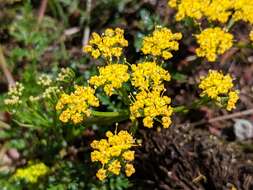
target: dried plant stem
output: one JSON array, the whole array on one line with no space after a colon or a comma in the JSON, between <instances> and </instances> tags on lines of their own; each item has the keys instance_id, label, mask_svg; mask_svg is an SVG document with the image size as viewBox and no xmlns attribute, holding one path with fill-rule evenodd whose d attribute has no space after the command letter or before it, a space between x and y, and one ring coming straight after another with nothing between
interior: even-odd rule
<instances>
[{"instance_id":1,"label":"dried plant stem","mask_svg":"<svg viewBox=\"0 0 253 190\"><path fill-rule=\"evenodd\" d=\"M191 123L190 122L190 126L197 126L202 125L208 123L212 123L220 121L227 120L235 118L244 116L253 114L253 108L251 109L250 109L234 113L220 116L213 118L212 118L208 120L202 120L197 122Z\"/></svg>"},{"instance_id":2,"label":"dried plant stem","mask_svg":"<svg viewBox=\"0 0 253 190\"><path fill-rule=\"evenodd\" d=\"M46 9L48 0L42 0L40 6L38 16L38 24L41 23L41 22L43 19Z\"/></svg>"},{"instance_id":3,"label":"dried plant stem","mask_svg":"<svg viewBox=\"0 0 253 190\"><path fill-rule=\"evenodd\" d=\"M8 83L9 87L14 86L15 86L15 81L12 75L7 66L5 58L3 52L1 45L0 46L0 66Z\"/></svg>"},{"instance_id":4,"label":"dried plant stem","mask_svg":"<svg viewBox=\"0 0 253 190\"><path fill-rule=\"evenodd\" d=\"M91 4L92 0L86 0L86 9L87 19L87 23L84 29L82 44L84 46L86 46L88 44L90 33L90 26L89 28L90 20L91 8Z\"/></svg>"}]
</instances>

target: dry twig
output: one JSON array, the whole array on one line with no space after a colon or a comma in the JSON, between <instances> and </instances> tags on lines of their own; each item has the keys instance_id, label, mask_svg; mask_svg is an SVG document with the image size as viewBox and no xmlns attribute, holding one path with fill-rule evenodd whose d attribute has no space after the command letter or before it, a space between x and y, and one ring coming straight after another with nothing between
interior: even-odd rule
<instances>
[{"instance_id":1,"label":"dry twig","mask_svg":"<svg viewBox=\"0 0 253 190\"><path fill-rule=\"evenodd\" d=\"M213 123L215 122L227 120L235 118L244 116L253 114L253 108L251 109L250 109L234 113L220 116L216 117L206 120L201 120L197 122L190 123L189 125L193 127L201 125L208 123Z\"/></svg>"},{"instance_id":2,"label":"dry twig","mask_svg":"<svg viewBox=\"0 0 253 190\"><path fill-rule=\"evenodd\" d=\"M86 9L87 19L87 23L84 29L82 44L84 46L86 46L88 44L90 33L90 28L89 26L90 22L91 6L91 0L86 0Z\"/></svg>"},{"instance_id":3,"label":"dry twig","mask_svg":"<svg viewBox=\"0 0 253 190\"><path fill-rule=\"evenodd\" d=\"M15 86L15 81L12 75L7 66L5 58L3 52L1 45L0 46L0 66L8 83L9 87L14 86Z\"/></svg>"},{"instance_id":4,"label":"dry twig","mask_svg":"<svg viewBox=\"0 0 253 190\"><path fill-rule=\"evenodd\" d=\"M38 16L38 24L41 23L41 22L43 19L46 9L48 0L42 0L40 6Z\"/></svg>"}]
</instances>

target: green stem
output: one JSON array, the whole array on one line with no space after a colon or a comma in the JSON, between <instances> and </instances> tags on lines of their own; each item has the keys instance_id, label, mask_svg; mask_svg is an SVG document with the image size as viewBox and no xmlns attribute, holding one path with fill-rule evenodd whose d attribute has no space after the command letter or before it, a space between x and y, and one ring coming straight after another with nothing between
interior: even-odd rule
<instances>
[{"instance_id":1,"label":"green stem","mask_svg":"<svg viewBox=\"0 0 253 190\"><path fill-rule=\"evenodd\" d=\"M176 113L177 113L181 112L186 113L191 109L196 109L202 106L203 105L204 105L209 102L209 98L208 97L204 97L200 99L195 101L196 102L191 103L193 104L188 107L184 106L178 106L173 108L173 112Z\"/></svg>"},{"instance_id":2,"label":"green stem","mask_svg":"<svg viewBox=\"0 0 253 190\"><path fill-rule=\"evenodd\" d=\"M242 43L238 42L240 43L234 44L235 47L240 48L253 48L253 45L249 43L244 43L240 42Z\"/></svg>"},{"instance_id":3,"label":"green stem","mask_svg":"<svg viewBox=\"0 0 253 190\"><path fill-rule=\"evenodd\" d=\"M183 112L187 112L189 109L185 106L176 106L178 107L174 107L173 110L174 113Z\"/></svg>"},{"instance_id":4,"label":"green stem","mask_svg":"<svg viewBox=\"0 0 253 190\"><path fill-rule=\"evenodd\" d=\"M118 112L103 112L92 110L91 109L91 114L92 116L103 117L113 117L126 116L130 114L126 111Z\"/></svg>"},{"instance_id":5,"label":"green stem","mask_svg":"<svg viewBox=\"0 0 253 190\"><path fill-rule=\"evenodd\" d=\"M225 29L226 29L227 32L231 29L235 22L233 19L234 18L231 18L228 23Z\"/></svg>"}]
</instances>

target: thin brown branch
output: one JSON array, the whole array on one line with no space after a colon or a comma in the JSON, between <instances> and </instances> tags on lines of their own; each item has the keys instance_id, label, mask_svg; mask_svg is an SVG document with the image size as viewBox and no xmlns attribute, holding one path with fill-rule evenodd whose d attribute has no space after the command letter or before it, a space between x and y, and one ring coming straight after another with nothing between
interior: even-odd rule
<instances>
[{"instance_id":1,"label":"thin brown branch","mask_svg":"<svg viewBox=\"0 0 253 190\"><path fill-rule=\"evenodd\" d=\"M48 0L42 0L40 6L38 16L38 24L41 23L41 22L43 19L47 6L47 4Z\"/></svg>"},{"instance_id":2,"label":"thin brown branch","mask_svg":"<svg viewBox=\"0 0 253 190\"><path fill-rule=\"evenodd\" d=\"M251 109L250 109L234 113L220 116L213 118L212 118L208 120L201 120L197 122L192 123L188 124L193 127L209 123L213 123L215 122L227 120L236 118L244 116L253 114L253 108Z\"/></svg>"},{"instance_id":3,"label":"thin brown branch","mask_svg":"<svg viewBox=\"0 0 253 190\"><path fill-rule=\"evenodd\" d=\"M221 65L225 64L228 60L230 60L233 55L238 51L239 51L239 48L232 48L224 54L221 58L221 62L220 60Z\"/></svg>"},{"instance_id":4,"label":"thin brown branch","mask_svg":"<svg viewBox=\"0 0 253 190\"><path fill-rule=\"evenodd\" d=\"M14 86L15 86L15 81L12 75L7 66L7 65L4 55L1 45L0 46L0 66L8 83L9 87Z\"/></svg>"},{"instance_id":5,"label":"thin brown branch","mask_svg":"<svg viewBox=\"0 0 253 190\"><path fill-rule=\"evenodd\" d=\"M88 44L90 33L90 25L89 27L90 22L91 6L91 2L93 1L89 0L86 0L86 9L87 19L87 23L84 29L82 44L84 46L86 46Z\"/></svg>"}]
</instances>

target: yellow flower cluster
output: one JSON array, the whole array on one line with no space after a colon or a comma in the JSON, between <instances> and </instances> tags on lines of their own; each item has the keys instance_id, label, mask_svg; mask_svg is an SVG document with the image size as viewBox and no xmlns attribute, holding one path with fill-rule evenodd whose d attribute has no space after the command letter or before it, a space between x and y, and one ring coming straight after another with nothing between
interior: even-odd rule
<instances>
[{"instance_id":1,"label":"yellow flower cluster","mask_svg":"<svg viewBox=\"0 0 253 190\"><path fill-rule=\"evenodd\" d=\"M117 89L121 88L123 83L128 81L130 76L129 77L128 71L128 67L127 65L119 64L111 64L104 67L99 68L99 76L94 76L89 80L89 84L94 85L96 86L94 87L104 86L104 91L105 91L107 95L111 96L115 91Z\"/></svg>"},{"instance_id":2,"label":"yellow flower cluster","mask_svg":"<svg viewBox=\"0 0 253 190\"><path fill-rule=\"evenodd\" d=\"M200 19L203 15L203 13L201 9L203 5L207 5L203 2L208 2L208 0L179 0L181 1L175 0L169 0L168 3L169 6L173 8L176 8L177 10L176 16L176 20L179 21L186 17L191 17L196 19Z\"/></svg>"},{"instance_id":3,"label":"yellow flower cluster","mask_svg":"<svg viewBox=\"0 0 253 190\"><path fill-rule=\"evenodd\" d=\"M128 150L133 146L135 146L135 141L133 137L126 131L121 131L117 134L113 134L113 133L109 131L105 133L108 139L95 140L91 143L91 147L95 150L91 153L91 158L92 162L99 162L102 164L102 168L98 170L96 175L99 180L104 180L108 175L110 173L117 175L119 175L122 167L126 168L125 169L126 176L130 176L136 171L131 163L134 159L134 151Z\"/></svg>"},{"instance_id":4,"label":"yellow flower cluster","mask_svg":"<svg viewBox=\"0 0 253 190\"><path fill-rule=\"evenodd\" d=\"M96 33L92 33L92 39L90 40L88 45L83 48L84 52L90 53L92 57L96 58L95 59L100 57L101 56L105 57L107 59L112 60L112 56L113 57L119 58L122 54L123 47L127 47L128 46L128 42L124 37L124 30L123 30L119 28L114 29L116 30L110 29L106 29L104 34L100 35Z\"/></svg>"},{"instance_id":5,"label":"yellow flower cluster","mask_svg":"<svg viewBox=\"0 0 253 190\"><path fill-rule=\"evenodd\" d=\"M59 119L63 122L67 122L71 119L75 124L78 123L82 122L85 118L90 116L91 112L89 108L90 106L97 107L99 106L99 101L94 94L95 94L95 90L90 87L75 86L75 91L69 95L64 93L65 94L62 94L56 106L56 110L62 110L64 109L60 115Z\"/></svg>"},{"instance_id":6,"label":"yellow flower cluster","mask_svg":"<svg viewBox=\"0 0 253 190\"><path fill-rule=\"evenodd\" d=\"M218 55L222 54L227 50L232 47L233 43L233 35L224 31L220 28L218 27L214 27L216 28L208 28L204 30L198 35L196 35L197 42L200 46L200 47L196 49L196 52L197 56L202 57L206 57L208 61L213 62L216 60L217 56Z\"/></svg>"},{"instance_id":7,"label":"yellow flower cluster","mask_svg":"<svg viewBox=\"0 0 253 190\"><path fill-rule=\"evenodd\" d=\"M46 175L49 171L49 168L43 163L36 163L38 164L34 164L22 169L17 169L17 170L13 176L14 181L15 180L18 180L23 179L30 183L37 183L39 177Z\"/></svg>"},{"instance_id":8,"label":"yellow flower cluster","mask_svg":"<svg viewBox=\"0 0 253 190\"><path fill-rule=\"evenodd\" d=\"M182 38L182 34L180 33L172 33L171 30L165 27L157 27L151 36L144 37L143 42L143 44L141 50L144 54L149 54L155 56L160 56L164 58L166 60L172 57L171 51L175 50L175 51L179 49L179 43L176 41L179 40Z\"/></svg>"},{"instance_id":9,"label":"yellow flower cluster","mask_svg":"<svg viewBox=\"0 0 253 190\"><path fill-rule=\"evenodd\" d=\"M164 90L164 89L163 85L157 87L151 91L150 92L144 91L139 92L136 96L136 101L132 104L130 108L131 114L130 118L133 120L136 118L140 117L144 117L143 122L144 126L150 128L154 127L153 126L153 120L158 116L162 118L162 121L160 121L165 129L169 127L171 123L171 119L170 118L172 114L173 110L171 106L168 105L171 103L171 99L169 97L161 95L162 90Z\"/></svg>"},{"instance_id":10,"label":"yellow flower cluster","mask_svg":"<svg viewBox=\"0 0 253 190\"><path fill-rule=\"evenodd\" d=\"M205 3L208 1L202 1L202 10L204 14L209 20L214 21L218 21L222 23L226 23L227 22L229 18L232 13L232 9L234 4L233 0L209 0L209 3Z\"/></svg>"},{"instance_id":11,"label":"yellow flower cluster","mask_svg":"<svg viewBox=\"0 0 253 190\"><path fill-rule=\"evenodd\" d=\"M234 0L234 6L235 12L233 16L234 19L237 20L242 20L246 22L248 22L252 24L253 24L253 1L249 0Z\"/></svg>"},{"instance_id":12,"label":"yellow flower cluster","mask_svg":"<svg viewBox=\"0 0 253 190\"><path fill-rule=\"evenodd\" d=\"M232 77L228 74L224 76L221 72L213 70L210 70L207 76L205 77L201 77L201 81L198 87L204 91L201 94L201 96L207 96L213 100L215 100L218 104L223 106L224 104L224 100L227 100L225 105L227 110L230 111L235 108L235 105L239 98L239 91L235 90L233 90L233 81Z\"/></svg>"},{"instance_id":13,"label":"yellow flower cluster","mask_svg":"<svg viewBox=\"0 0 253 190\"><path fill-rule=\"evenodd\" d=\"M132 68L132 75L131 82L133 86L141 90L147 90L151 87L154 87L159 85L164 81L170 81L171 77L169 73L161 67L159 66L154 62L143 62L136 65L132 65L131 70Z\"/></svg>"},{"instance_id":14,"label":"yellow flower cluster","mask_svg":"<svg viewBox=\"0 0 253 190\"><path fill-rule=\"evenodd\" d=\"M245 0L169 0L168 5L173 8L177 9L176 18L177 22L185 18L186 17L190 17L196 19L202 19L200 18L205 17L209 20L214 21L218 21L222 23L226 23L230 17L231 15L235 21L239 20L243 20L247 22L253 23L253 1Z\"/></svg>"},{"instance_id":15,"label":"yellow flower cluster","mask_svg":"<svg viewBox=\"0 0 253 190\"><path fill-rule=\"evenodd\" d=\"M7 105L14 105L21 104L22 102L22 100L20 98L22 95L24 88L24 87L21 83L17 82L16 81L15 86L10 87L10 88L7 94L8 96L9 97L4 100L4 103Z\"/></svg>"},{"instance_id":16,"label":"yellow flower cluster","mask_svg":"<svg viewBox=\"0 0 253 190\"><path fill-rule=\"evenodd\" d=\"M132 66L132 79L131 81L133 86L139 89L140 91L136 96L134 102L130 105L131 119L133 120L140 117L144 117L143 122L144 126L149 128L153 127L153 120L158 117L162 118L161 122L164 128L168 128L171 123L170 115L171 117L173 110L169 105L171 103L171 99L169 97L162 95L165 90L163 85L163 81L169 81L171 78L169 73L154 62L143 62Z\"/></svg>"}]
</instances>

